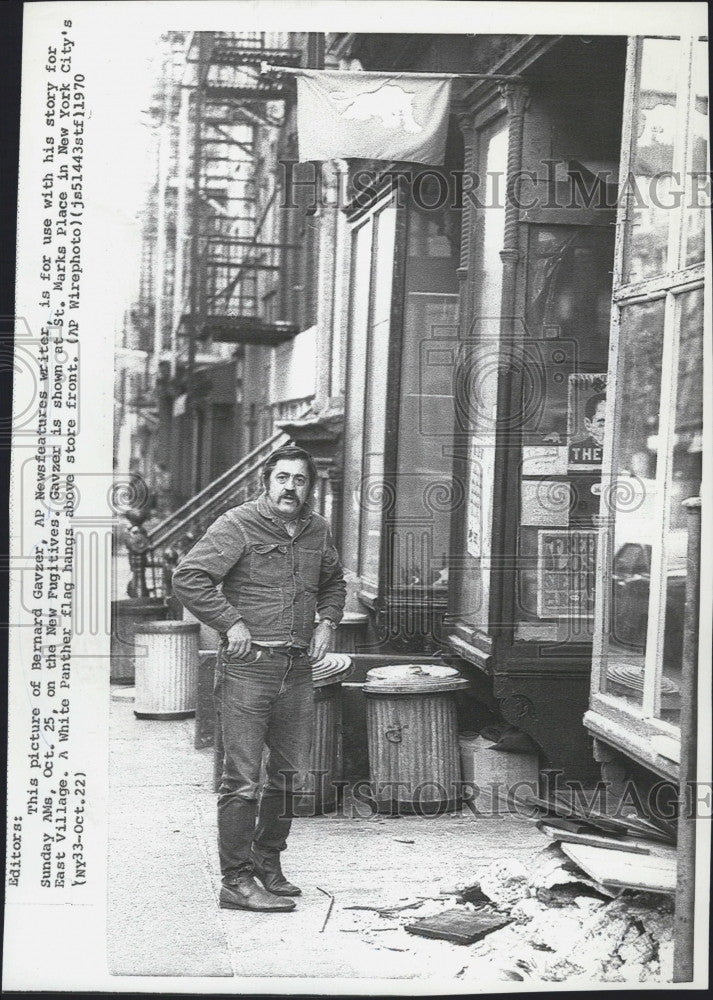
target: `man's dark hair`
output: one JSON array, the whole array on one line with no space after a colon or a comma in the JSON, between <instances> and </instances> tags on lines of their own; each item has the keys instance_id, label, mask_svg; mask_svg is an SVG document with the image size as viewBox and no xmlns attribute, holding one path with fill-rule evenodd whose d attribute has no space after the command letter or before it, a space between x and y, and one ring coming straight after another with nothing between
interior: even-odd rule
<instances>
[{"instance_id":1,"label":"man's dark hair","mask_svg":"<svg viewBox=\"0 0 713 1000\"><path fill-rule=\"evenodd\" d=\"M588 420L592 420L600 403L606 400L606 393L596 393L587 399L584 410L584 415Z\"/></svg>"},{"instance_id":2,"label":"man's dark hair","mask_svg":"<svg viewBox=\"0 0 713 1000\"><path fill-rule=\"evenodd\" d=\"M272 471L278 461L283 459L292 460L301 460L305 462L307 467L309 479L308 492L311 492L315 484L317 477L317 471L316 466L312 457L306 450L296 446L283 446L270 454L263 465L262 472L263 487L267 488L268 482Z\"/></svg>"}]
</instances>

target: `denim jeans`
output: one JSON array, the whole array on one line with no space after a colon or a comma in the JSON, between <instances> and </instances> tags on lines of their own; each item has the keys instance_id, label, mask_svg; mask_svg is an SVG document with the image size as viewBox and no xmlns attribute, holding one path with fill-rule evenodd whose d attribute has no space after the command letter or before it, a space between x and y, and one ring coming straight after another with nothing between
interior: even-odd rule
<instances>
[{"instance_id":1,"label":"denim jeans","mask_svg":"<svg viewBox=\"0 0 713 1000\"><path fill-rule=\"evenodd\" d=\"M223 736L224 760L218 799L218 842L222 877L252 870L251 849L259 858L285 850L293 813L293 799L304 785L309 765L312 737L314 707L311 664L306 653L252 646L245 658L230 656L221 643L217 659L214 696ZM268 750L264 788L260 789L261 764L265 746Z\"/></svg>"}]
</instances>

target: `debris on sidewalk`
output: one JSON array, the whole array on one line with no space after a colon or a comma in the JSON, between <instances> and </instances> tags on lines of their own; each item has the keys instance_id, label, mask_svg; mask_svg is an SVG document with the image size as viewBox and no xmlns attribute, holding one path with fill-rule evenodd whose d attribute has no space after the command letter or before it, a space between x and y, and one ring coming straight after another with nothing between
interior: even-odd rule
<instances>
[{"instance_id":1,"label":"debris on sidewalk","mask_svg":"<svg viewBox=\"0 0 713 1000\"><path fill-rule=\"evenodd\" d=\"M638 890L674 894L676 887L677 863L674 849L664 855L638 856L599 847L576 844L563 844L563 850L585 871L600 884L613 888L625 888Z\"/></svg>"},{"instance_id":2,"label":"debris on sidewalk","mask_svg":"<svg viewBox=\"0 0 713 1000\"><path fill-rule=\"evenodd\" d=\"M673 907L670 897L641 892L612 889L591 878L569 858L558 843L552 842L523 863L515 859L494 862L478 870L478 877L425 900L391 907L356 905L352 908L391 918L389 926L369 926L367 912L359 929L364 940L375 946L417 954L416 937L441 939L444 948L453 948L468 956L462 975L481 975L484 968L496 979L529 983L592 981L635 983L668 982L672 975ZM632 864L649 860L647 855L625 854ZM423 906L418 920L400 910ZM378 945L370 937L377 929L385 933ZM414 942L409 948L404 934L409 934Z\"/></svg>"},{"instance_id":3,"label":"debris on sidewalk","mask_svg":"<svg viewBox=\"0 0 713 1000\"><path fill-rule=\"evenodd\" d=\"M567 843L583 844L583 845L646 855L651 853L649 846L641 841L622 836L609 834L605 835L587 832L585 824L570 824L573 826L577 825L580 829L569 829L554 825L548 821L538 821L536 825L544 834L554 840Z\"/></svg>"},{"instance_id":4,"label":"debris on sidewalk","mask_svg":"<svg viewBox=\"0 0 713 1000\"><path fill-rule=\"evenodd\" d=\"M422 898L418 900L400 905L394 905L381 907L362 904L357 904L343 907L346 910L360 910L374 912L381 916L390 916L403 910L416 908L422 905L424 901Z\"/></svg>"},{"instance_id":5,"label":"debris on sidewalk","mask_svg":"<svg viewBox=\"0 0 713 1000\"><path fill-rule=\"evenodd\" d=\"M480 890L497 906L506 908L513 905L520 899L529 894L528 890L530 877L528 870L521 861L513 859L508 859L501 862L494 862L482 873L479 882Z\"/></svg>"},{"instance_id":6,"label":"debris on sidewalk","mask_svg":"<svg viewBox=\"0 0 713 1000\"><path fill-rule=\"evenodd\" d=\"M673 924L671 901L650 896L642 897L621 897L608 904L583 922L581 934L565 948L558 951L539 971L539 977L546 981L572 981L579 978L598 979L608 982L665 982L671 980Z\"/></svg>"},{"instance_id":7,"label":"debris on sidewalk","mask_svg":"<svg viewBox=\"0 0 713 1000\"><path fill-rule=\"evenodd\" d=\"M579 832L603 833L611 836L637 838L674 845L676 837L676 822L658 816L656 821L638 815L632 810L625 814L613 815L595 808L592 801L587 805L574 795L555 790L549 798L538 797L529 789L523 789L517 801L521 813L525 816L524 809L529 809L529 817L538 823L543 821L552 826Z\"/></svg>"},{"instance_id":8,"label":"debris on sidewalk","mask_svg":"<svg viewBox=\"0 0 713 1000\"><path fill-rule=\"evenodd\" d=\"M317 885L315 888L329 898L329 903L322 925L320 929L320 933L324 931L331 914L334 904L334 895Z\"/></svg>"},{"instance_id":9,"label":"debris on sidewalk","mask_svg":"<svg viewBox=\"0 0 713 1000\"><path fill-rule=\"evenodd\" d=\"M648 892L622 891L612 899L612 889L588 877L553 843L534 856L527 867L518 862L496 862L479 872L479 881L460 890L462 899L472 899L478 902L463 902L453 910L445 911L451 921L459 910L465 926L473 919L493 914L504 922L476 944L478 960L486 960L508 980L567 982L583 979L611 982L668 982L672 978L673 904L669 897ZM632 865L651 860L646 856L624 854Z\"/></svg>"},{"instance_id":10,"label":"debris on sidewalk","mask_svg":"<svg viewBox=\"0 0 713 1000\"><path fill-rule=\"evenodd\" d=\"M675 848L664 840L664 834L659 829L653 834L644 831L638 816L633 825L627 820L629 830L604 831L568 830L551 824L549 818L536 824L568 857L600 887L611 890L628 889L666 893L675 893L677 864ZM639 837L634 837L630 831L637 828Z\"/></svg>"},{"instance_id":11,"label":"debris on sidewalk","mask_svg":"<svg viewBox=\"0 0 713 1000\"><path fill-rule=\"evenodd\" d=\"M458 891L454 892L456 901L462 903L469 902L477 905L492 902L489 898L483 891L479 883L475 883Z\"/></svg>"},{"instance_id":12,"label":"debris on sidewalk","mask_svg":"<svg viewBox=\"0 0 713 1000\"><path fill-rule=\"evenodd\" d=\"M455 907L431 917L426 917L414 923L405 926L405 930L414 935L447 940L457 944L468 945L472 944L494 931L498 930L510 922L509 918L492 910L472 912L464 908Z\"/></svg>"}]
</instances>

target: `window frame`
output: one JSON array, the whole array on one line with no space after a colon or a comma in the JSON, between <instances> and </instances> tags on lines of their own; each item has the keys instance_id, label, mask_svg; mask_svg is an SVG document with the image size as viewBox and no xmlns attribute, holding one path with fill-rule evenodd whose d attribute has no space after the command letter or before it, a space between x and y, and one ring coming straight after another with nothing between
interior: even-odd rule
<instances>
[{"instance_id":1,"label":"window frame","mask_svg":"<svg viewBox=\"0 0 713 1000\"><path fill-rule=\"evenodd\" d=\"M664 316L656 477L655 525L650 558L650 583L643 692L640 706L623 700L603 690L608 662L608 643L612 599L610 589L613 569L615 517L601 513L599 520L594 632L590 699L584 725L605 740L623 747L640 762L667 776L676 776L680 750L680 727L657 717L660 705L667 584L668 529L676 412L675 405L681 325L678 319L678 300L683 294L703 287L707 310L709 292L704 283L705 261L685 266L685 214L693 182L688 175L691 123L689 114L694 52L699 37L681 37L679 41L679 72L673 169L685 177L685 194L679 207L673 209L668 228L666 272L637 282L624 282L624 255L628 237L632 193L630 184L618 207L610 336L606 425L602 469L602 495L615 493L619 456L617 434L621 416L621 321L624 308L664 299ZM634 36L628 42L620 181L630 176L638 96L637 79L645 36Z\"/></svg>"},{"instance_id":2,"label":"window frame","mask_svg":"<svg viewBox=\"0 0 713 1000\"><path fill-rule=\"evenodd\" d=\"M358 468L355 473L355 482L359 484L359 508L354 546L355 563L345 567L354 572L359 584L358 595L361 601L369 606L375 606L383 590L384 530L384 513L382 509L379 544L377 580L367 579L363 576L362 548L365 512L361 506L361 484L363 480L367 439L363 429L366 425L367 409L373 397L373 391L369 392L370 360L373 354L373 317L378 241L378 216L390 207L396 212L389 315L388 367L384 389L386 403L383 427L376 431L383 437L384 451L384 501L388 491L386 485L390 477L386 438L387 427L392 428L394 416L391 404L394 393L394 351L400 349L402 314L399 292L402 284L405 249L405 213L395 192L389 187L385 193L379 195L365 208L348 219L350 247L350 269L347 302L347 338L344 382L345 402L345 425L348 434L355 418L359 420L362 428L362 442L357 454ZM364 353L355 364L365 372L358 399L354 398L351 381L355 366L353 316L354 292L357 275L356 262L357 233L365 226L370 226L368 300ZM343 501L345 505L350 502L345 482ZM344 530L351 524L349 517L344 516Z\"/></svg>"},{"instance_id":3,"label":"window frame","mask_svg":"<svg viewBox=\"0 0 713 1000\"><path fill-rule=\"evenodd\" d=\"M464 575L469 572L464 555L466 549L467 499L460 514L454 512L451 519L450 546L450 566L448 590L448 613L444 622L449 632L448 641L450 646L467 660L482 668L490 664L492 651L491 646L496 629L492 625L494 609L500 600L493 586L493 554L492 543L497 512L497 484L504 458L495 450L492 460L491 496L489 502L483 502L489 522L482 525L482 534L481 579L487 578L487 596L479 612L480 622L471 621L462 607L462 592ZM468 202L463 209L461 224L461 297L459 311L459 339L467 342L472 323L478 311L476 303L480 302L482 277L485 269L484 220L481 211ZM492 98L485 108L474 114L471 139L473 169L482 177L487 167L489 143L504 133L507 143L506 166L510 140L510 121L504 101L501 95ZM472 428L473 412L468 410L466 435L456 416L453 429L454 443L453 476L462 479L467 495L470 485L471 467L470 448L475 435ZM463 247L469 248L470 257L464 267ZM502 296L503 265L500 260L500 292ZM458 448L457 442L467 438L467 446ZM498 408L502 389L500 385L496 392ZM480 437L484 442L487 436L481 433Z\"/></svg>"}]
</instances>

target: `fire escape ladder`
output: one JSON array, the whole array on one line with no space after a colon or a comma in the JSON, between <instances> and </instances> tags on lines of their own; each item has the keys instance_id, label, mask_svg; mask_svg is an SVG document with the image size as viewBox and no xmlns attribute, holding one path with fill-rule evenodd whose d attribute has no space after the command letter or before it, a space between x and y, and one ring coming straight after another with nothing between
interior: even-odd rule
<instances>
[{"instance_id":1,"label":"fire escape ladder","mask_svg":"<svg viewBox=\"0 0 713 1000\"><path fill-rule=\"evenodd\" d=\"M264 32L240 33L212 32L196 37L194 48L196 67L194 90L194 176L200 179L194 211L201 213L194 225L192 276L199 286L191 298L190 311L181 317L180 332L200 342L275 345L296 335L299 327L262 313L263 298L272 292L272 277L282 269L283 253L296 249L271 236L261 240L274 206L277 184L269 191L259 187L265 164L260 155L266 131L283 123L274 106L290 95L290 83L261 76L260 64L269 58L279 65L298 65L302 54L297 50L272 48Z\"/></svg>"}]
</instances>

